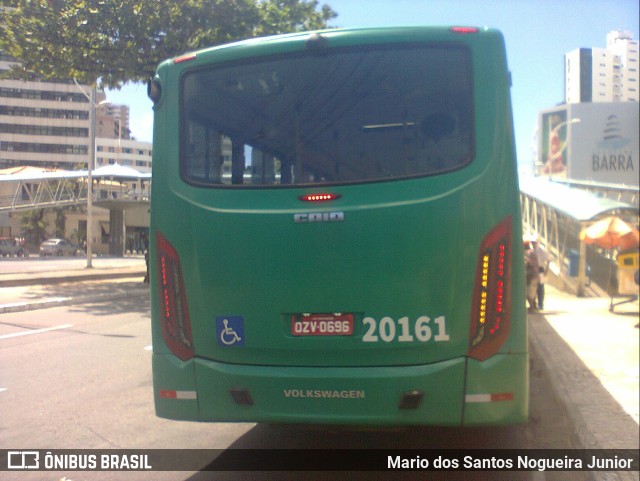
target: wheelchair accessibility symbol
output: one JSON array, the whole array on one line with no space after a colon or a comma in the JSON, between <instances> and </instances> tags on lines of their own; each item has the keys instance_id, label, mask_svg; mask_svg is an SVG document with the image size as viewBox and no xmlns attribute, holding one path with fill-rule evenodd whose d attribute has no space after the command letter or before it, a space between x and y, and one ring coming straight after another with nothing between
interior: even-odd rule
<instances>
[{"instance_id":1,"label":"wheelchair accessibility symbol","mask_svg":"<svg viewBox=\"0 0 640 481\"><path fill-rule=\"evenodd\" d=\"M219 345L226 346L243 346L245 341L244 336L244 318L241 316L216 316L216 323L217 341Z\"/></svg>"}]
</instances>

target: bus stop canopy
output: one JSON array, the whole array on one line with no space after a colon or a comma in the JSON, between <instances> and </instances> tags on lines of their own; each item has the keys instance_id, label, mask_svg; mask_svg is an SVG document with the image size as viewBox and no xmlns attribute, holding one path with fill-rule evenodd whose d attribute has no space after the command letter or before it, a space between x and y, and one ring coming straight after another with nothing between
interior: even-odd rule
<instances>
[{"instance_id":1,"label":"bus stop canopy","mask_svg":"<svg viewBox=\"0 0 640 481\"><path fill-rule=\"evenodd\" d=\"M117 164L103 166L93 170L92 175L94 177L108 178L115 180L140 180L151 179L151 173L142 173L132 168L121 165Z\"/></svg>"},{"instance_id":2,"label":"bus stop canopy","mask_svg":"<svg viewBox=\"0 0 640 481\"><path fill-rule=\"evenodd\" d=\"M533 198L549 206L559 213L578 221L583 222L594 220L606 215L630 215L639 216L639 207L601 197L589 192L558 183L547 177L538 177L520 176L520 189L522 193Z\"/></svg>"},{"instance_id":3,"label":"bus stop canopy","mask_svg":"<svg viewBox=\"0 0 640 481\"><path fill-rule=\"evenodd\" d=\"M62 170L50 171L33 168L35 169L24 170L14 174L10 173L4 174L0 173L0 183L7 183L28 182L57 180L78 179L87 177L87 170L73 171L68 171Z\"/></svg>"}]
</instances>

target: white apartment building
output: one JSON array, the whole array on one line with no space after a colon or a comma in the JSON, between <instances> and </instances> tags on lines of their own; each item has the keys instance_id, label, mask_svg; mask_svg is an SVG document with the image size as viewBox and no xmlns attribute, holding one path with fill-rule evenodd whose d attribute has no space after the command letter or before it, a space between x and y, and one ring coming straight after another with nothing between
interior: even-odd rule
<instances>
[{"instance_id":1,"label":"white apartment building","mask_svg":"<svg viewBox=\"0 0 640 481\"><path fill-rule=\"evenodd\" d=\"M90 121L89 117L91 106L86 94L90 92L89 86L77 86L74 81L31 81L0 79L0 169L22 166L32 166L68 170L86 169L89 160L90 130ZM124 105L113 105L105 102L105 93L98 92L96 101L103 104L97 108L96 133L96 167L117 163L148 173L151 168L151 143L135 141L130 138L129 121L129 107ZM15 60L0 54L0 71L7 71Z\"/></svg>"},{"instance_id":2,"label":"white apartment building","mask_svg":"<svg viewBox=\"0 0 640 481\"><path fill-rule=\"evenodd\" d=\"M89 102L74 83L9 80L0 80L0 168L30 165L71 170L87 164L89 140ZM5 63L0 61L1 70Z\"/></svg>"},{"instance_id":3,"label":"white apartment building","mask_svg":"<svg viewBox=\"0 0 640 481\"><path fill-rule=\"evenodd\" d=\"M152 144L149 142L143 142L129 139L111 138L106 138L102 137L96 139L96 168L108 165L112 165L116 164L135 169L139 172L146 173L151 172L152 156Z\"/></svg>"},{"instance_id":4,"label":"white apartment building","mask_svg":"<svg viewBox=\"0 0 640 481\"><path fill-rule=\"evenodd\" d=\"M103 166L116 164L132 168L140 172L146 173L151 172L152 152L152 143L139 141L131 138L129 126L129 107L125 105L119 105L104 103L97 109L96 130L96 168Z\"/></svg>"},{"instance_id":5,"label":"white apartment building","mask_svg":"<svg viewBox=\"0 0 640 481\"><path fill-rule=\"evenodd\" d=\"M129 118L129 107L125 105L112 104L106 101L98 110L96 132L97 137L112 138L130 139Z\"/></svg>"},{"instance_id":6,"label":"white apartment building","mask_svg":"<svg viewBox=\"0 0 640 481\"><path fill-rule=\"evenodd\" d=\"M580 48L565 54L565 103L638 101L638 41L632 40L632 33L625 31L612 31L607 36L607 48Z\"/></svg>"},{"instance_id":7,"label":"white apartment building","mask_svg":"<svg viewBox=\"0 0 640 481\"><path fill-rule=\"evenodd\" d=\"M607 49L615 54L619 61L620 93L620 101L639 101L639 81L638 74L639 52L639 42L633 39L633 34L629 31L614 30L607 35Z\"/></svg>"}]
</instances>

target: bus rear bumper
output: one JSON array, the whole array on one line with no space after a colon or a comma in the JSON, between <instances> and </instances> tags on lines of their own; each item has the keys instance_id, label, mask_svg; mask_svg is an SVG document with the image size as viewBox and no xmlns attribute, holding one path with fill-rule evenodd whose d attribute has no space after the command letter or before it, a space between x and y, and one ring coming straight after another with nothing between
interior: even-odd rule
<instances>
[{"instance_id":1,"label":"bus rear bumper","mask_svg":"<svg viewBox=\"0 0 640 481\"><path fill-rule=\"evenodd\" d=\"M161 378L154 375L156 415L171 419L217 422L221 421L369 425L424 425L499 424L526 421L526 408L521 405L527 393L518 388L513 395L483 402L484 394L504 393L504 379L515 379L507 374L519 371L527 355L499 355L481 363L460 358L427 365L382 367L291 367L234 365L199 359L183 363L172 356L153 353L154 373L164 373ZM475 379L468 380L465 394L465 371ZM490 369L482 366L491 361Z\"/></svg>"}]
</instances>

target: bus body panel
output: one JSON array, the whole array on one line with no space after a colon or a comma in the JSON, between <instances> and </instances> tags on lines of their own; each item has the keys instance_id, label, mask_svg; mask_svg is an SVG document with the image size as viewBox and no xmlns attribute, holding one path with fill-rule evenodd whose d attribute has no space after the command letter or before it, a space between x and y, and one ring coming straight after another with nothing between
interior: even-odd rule
<instances>
[{"instance_id":1,"label":"bus body panel","mask_svg":"<svg viewBox=\"0 0 640 481\"><path fill-rule=\"evenodd\" d=\"M392 365L431 362L464 355L468 346L469 319L478 248L470 249L466 244L475 237L477 247L485 233L470 215L475 189L471 186L455 196L455 205L448 202L448 196L415 205L392 207L351 208L344 204L352 197L348 187L342 188L344 203L327 206L329 212L341 212L344 220L312 223L294 223L294 213L231 213L199 212L197 225L190 227L184 248L176 241L184 268L186 290L190 295L190 313L196 351L200 356L218 361L245 364L302 365ZM292 316L302 313L350 313L355 323L353 336L294 336L291 329ZM216 319L226 316L238 319L243 325L244 343L227 347L221 341ZM416 327L433 331L429 339L421 341ZM220 251L216 248L218 238L235 239ZM484 212L482 218L501 220L495 213ZM383 318L392 318L382 327L388 332L379 334ZM176 207L186 214L191 206ZM318 349L328 355L318 360ZM449 255L437 255L446 252L453 253L454 263ZM295 200L295 191L288 194Z\"/></svg>"},{"instance_id":2,"label":"bus body panel","mask_svg":"<svg viewBox=\"0 0 640 481\"><path fill-rule=\"evenodd\" d=\"M156 253L158 233L176 249L183 276L195 358L184 362L177 360L163 338L159 323L162 297L157 256L151 262L155 400L158 416L178 419L397 424L496 424L526 421L528 406L527 336L518 187L504 46L499 32L485 31L468 36L452 36L448 29L409 29L326 31L332 48L389 42L450 42L464 44L472 51L475 143L473 161L461 169L437 175L387 181L323 186L294 186L283 188L212 188L185 182L179 172L180 95L164 95L155 106L151 249ZM478 310L473 297L478 289L477 268L484 239L505 220L509 223L511 311L508 337L495 356L481 362L468 358L470 326ZM165 92L178 92L186 72L216 64L303 51L305 35L287 35L264 41L255 40L200 52L192 62L178 65L167 62L159 67L157 76ZM317 322L326 314L340 320L351 315L354 331L348 335L296 335L293 320L302 318ZM365 399L304 397L299 394L314 391L360 392L359 384L368 393ZM418 409L398 410L399 399L405 391L418 390L425 396ZM320 192L340 194L336 200L318 204L299 201L301 195ZM238 405L229 389L248 389L254 405ZM497 394L509 392L512 399L480 403L478 394ZM159 391L195 392L198 399L161 397ZM286 389L299 395L284 397Z\"/></svg>"}]
</instances>

